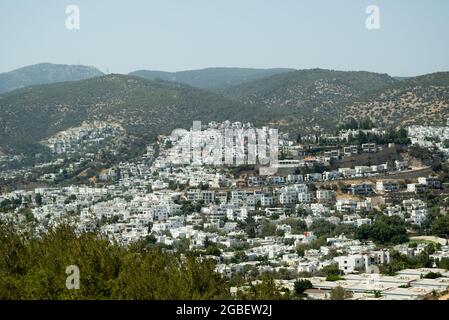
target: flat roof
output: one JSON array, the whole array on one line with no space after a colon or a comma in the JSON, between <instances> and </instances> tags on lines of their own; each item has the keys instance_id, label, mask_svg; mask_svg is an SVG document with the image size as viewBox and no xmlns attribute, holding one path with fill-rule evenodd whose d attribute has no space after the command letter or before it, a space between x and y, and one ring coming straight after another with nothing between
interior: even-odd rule
<instances>
[{"instance_id":1,"label":"flat roof","mask_svg":"<svg viewBox=\"0 0 449 320\"><path fill-rule=\"evenodd\" d=\"M400 285L406 284L412 281L417 279L417 277L415 276L399 275L393 276L389 276L378 274L380 275L366 274L348 274L343 277L347 280L360 281L371 281L383 283L394 283Z\"/></svg>"},{"instance_id":2,"label":"flat roof","mask_svg":"<svg viewBox=\"0 0 449 320\"><path fill-rule=\"evenodd\" d=\"M420 276L421 275L425 275L431 272L444 274L448 274L449 273L446 269L436 268L420 268L418 269L405 269L397 272L397 274L406 275L416 275Z\"/></svg>"},{"instance_id":3,"label":"flat roof","mask_svg":"<svg viewBox=\"0 0 449 320\"><path fill-rule=\"evenodd\" d=\"M449 286L449 278L441 277L442 278L432 279L419 279L411 283L412 288L413 287L427 287L437 289L447 289Z\"/></svg>"},{"instance_id":4,"label":"flat roof","mask_svg":"<svg viewBox=\"0 0 449 320\"><path fill-rule=\"evenodd\" d=\"M412 288L392 288L388 290L386 290L382 292L382 296L388 297L391 296L409 297L418 298L423 296L433 291L431 290L433 289L425 288L416 288L410 287Z\"/></svg>"}]
</instances>

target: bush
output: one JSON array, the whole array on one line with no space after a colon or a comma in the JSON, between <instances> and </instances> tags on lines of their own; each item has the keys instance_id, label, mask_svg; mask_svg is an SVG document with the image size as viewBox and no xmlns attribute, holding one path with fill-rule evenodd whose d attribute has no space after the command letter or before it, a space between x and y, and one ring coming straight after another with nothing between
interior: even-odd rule
<instances>
[{"instance_id":1,"label":"bush","mask_svg":"<svg viewBox=\"0 0 449 320\"><path fill-rule=\"evenodd\" d=\"M345 279L338 275L329 275L326 277L326 281L334 282L338 281L343 280Z\"/></svg>"},{"instance_id":2,"label":"bush","mask_svg":"<svg viewBox=\"0 0 449 320\"><path fill-rule=\"evenodd\" d=\"M343 288L340 286L338 286L331 290L330 299L333 300L344 300L352 298L353 296L352 292L347 291Z\"/></svg>"},{"instance_id":3,"label":"bush","mask_svg":"<svg viewBox=\"0 0 449 320\"><path fill-rule=\"evenodd\" d=\"M300 279L296 281L295 280L294 286L295 292L298 296L304 294L305 291L312 288L313 286L311 282L309 280L305 279Z\"/></svg>"},{"instance_id":4,"label":"bush","mask_svg":"<svg viewBox=\"0 0 449 320\"><path fill-rule=\"evenodd\" d=\"M330 264L332 265L325 266L322 270L326 275L327 277L334 276L339 276L341 275L341 271L338 266L337 264Z\"/></svg>"},{"instance_id":5,"label":"bush","mask_svg":"<svg viewBox=\"0 0 449 320\"><path fill-rule=\"evenodd\" d=\"M440 273L430 272L423 277L425 279L435 279L443 277L444 276Z\"/></svg>"}]
</instances>

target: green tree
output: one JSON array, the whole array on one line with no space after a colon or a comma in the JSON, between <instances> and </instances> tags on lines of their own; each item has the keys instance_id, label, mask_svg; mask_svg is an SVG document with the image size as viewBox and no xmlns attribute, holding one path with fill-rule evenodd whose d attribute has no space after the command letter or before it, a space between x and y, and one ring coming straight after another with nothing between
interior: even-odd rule
<instances>
[{"instance_id":1,"label":"green tree","mask_svg":"<svg viewBox=\"0 0 449 320\"><path fill-rule=\"evenodd\" d=\"M338 264L334 263L332 264L331 264L322 268L322 272L328 277L333 276L340 276L342 272L341 271L338 266Z\"/></svg>"},{"instance_id":2,"label":"green tree","mask_svg":"<svg viewBox=\"0 0 449 320\"><path fill-rule=\"evenodd\" d=\"M370 240L380 244L399 244L404 243L409 241L407 235L407 231L403 222L399 217L395 217L381 216L371 225L364 224L355 231L355 237L358 239L366 241L366 240Z\"/></svg>"},{"instance_id":3,"label":"green tree","mask_svg":"<svg viewBox=\"0 0 449 320\"><path fill-rule=\"evenodd\" d=\"M317 237L326 236L328 236L332 234L335 229L335 225L323 219L319 219L321 220L314 221L311 227L311 229Z\"/></svg>"},{"instance_id":4,"label":"green tree","mask_svg":"<svg viewBox=\"0 0 449 320\"><path fill-rule=\"evenodd\" d=\"M131 244L126 247L113 244L107 239L92 233L85 233L77 235L71 227L61 226L37 237L30 233L17 231L10 225L0 224L0 299L47 299L51 300L68 299L117 299L146 300L155 299L194 300L223 299L229 298L229 287L225 279L215 272L215 261L211 259L200 259L192 254L185 254L182 258L180 254L167 253L142 241ZM67 276L66 267L72 265L78 266L80 271L80 290L67 290L65 283Z\"/></svg>"},{"instance_id":5,"label":"green tree","mask_svg":"<svg viewBox=\"0 0 449 320\"><path fill-rule=\"evenodd\" d=\"M275 236L276 234L276 224L270 221L267 221L263 223L260 236L262 237Z\"/></svg>"},{"instance_id":6,"label":"green tree","mask_svg":"<svg viewBox=\"0 0 449 320\"><path fill-rule=\"evenodd\" d=\"M215 244L210 244L212 245L207 246L206 250L206 254L209 255L217 256L221 256L222 252L221 251Z\"/></svg>"},{"instance_id":7,"label":"green tree","mask_svg":"<svg viewBox=\"0 0 449 320\"><path fill-rule=\"evenodd\" d=\"M37 206L41 206L42 204L42 195L39 193L38 192L35 196L35 201Z\"/></svg>"},{"instance_id":8,"label":"green tree","mask_svg":"<svg viewBox=\"0 0 449 320\"><path fill-rule=\"evenodd\" d=\"M352 292L348 291L346 291L343 287L339 286L338 286L331 290L330 297L331 300L346 300L352 298L353 296Z\"/></svg>"},{"instance_id":9,"label":"green tree","mask_svg":"<svg viewBox=\"0 0 449 320\"><path fill-rule=\"evenodd\" d=\"M288 295L283 295L280 289L276 284L273 275L268 273L262 274L260 283L256 284L251 283L248 290L239 293L237 297L243 300L281 300L288 299Z\"/></svg>"},{"instance_id":10,"label":"green tree","mask_svg":"<svg viewBox=\"0 0 449 320\"><path fill-rule=\"evenodd\" d=\"M305 279L297 279L294 284L294 288L296 295L300 296L303 295L306 290L313 288L313 286L311 282L309 280Z\"/></svg>"},{"instance_id":11,"label":"green tree","mask_svg":"<svg viewBox=\"0 0 449 320\"><path fill-rule=\"evenodd\" d=\"M439 215L434 222L432 226L432 233L438 235L449 235L449 215Z\"/></svg>"},{"instance_id":12,"label":"green tree","mask_svg":"<svg viewBox=\"0 0 449 320\"><path fill-rule=\"evenodd\" d=\"M256 237L256 224L254 219L252 215L249 215L247 219L246 218L246 223L244 229L249 238L252 239Z\"/></svg>"},{"instance_id":13,"label":"green tree","mask_svg":"<svg viewBox=\"0 0 449 320\"><path fill-rule=\"evenodd\" d=\"M293 234L300 234L307 230L307 225L303 220L296 218L290 217L285 220L285 224L290 225L292 229L291 230Z\"/></svg>"}]
</instances>

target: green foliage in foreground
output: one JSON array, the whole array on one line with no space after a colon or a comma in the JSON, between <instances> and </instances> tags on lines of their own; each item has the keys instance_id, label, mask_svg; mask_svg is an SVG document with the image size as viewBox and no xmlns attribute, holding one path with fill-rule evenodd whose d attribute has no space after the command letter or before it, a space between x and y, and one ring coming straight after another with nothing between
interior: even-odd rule
<instances>
[{"instance_id":1,"label":"green foliage in foreground","mask_svg":"<svg viewBox=\"0 0 449 320\"><path fill-rule=\"evenodd\" d=\"M192 252L184 255L165 252L158 246L150 246L143 241L125 247L113 244L93 233L76 234L71 227L60 226L39 237L33 237L25 233L19 233L12 226L0 224L0 300L15 299L55 300L64 299L81 299L92 300L96 299L155 300L207 300L236 298L243 300L273 300L290 298L289 292L282 293L271 274L262 274L259 284L240 283L245 288L239 291L235 297L230 295L230 283L215 271L215 261L211 259L203 259ZM66 281L71 274L66 274L67 266L77 266L80 271L80 288L76 290L67 290Z\"/></svg>"},{"instance_id":2,"label":"green foliage in foreground","mask_svg":"<svg viewBox=\"0 0 449 320\"><path fill-rule=\"evenodd\" d=\"M184 257L147 248L140 243L127 248L113 245L93 234L84 234L77 237L70 227L60 227L39 238L32 238L17 233L10 227L0 225L0 299L176 299L229 299L229 288L225 280L218 274L214 272L215 262L211 260L201 260L191 255ZM68 290L65 285L68 275L64 272L69 265L77 265L80 270L80 290Z\"/></svg>"}]
</instances>

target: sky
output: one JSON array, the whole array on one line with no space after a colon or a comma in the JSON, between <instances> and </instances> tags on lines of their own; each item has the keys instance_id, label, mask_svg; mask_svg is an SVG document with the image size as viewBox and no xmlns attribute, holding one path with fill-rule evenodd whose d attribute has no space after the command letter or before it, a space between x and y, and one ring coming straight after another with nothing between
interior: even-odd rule
<instances>
[{"instance_id":1,"label":"sky","mask_svg":"<svg viewBox=\"0 0 449 320\"><path fill-rule=\"evenodd\" d=\"M385 73L395 76L413 76L439 71L449 71L449 0L126 0L0 0L0 72L5 72L24 66L43 62L92 65L107 73L126 73L141 69L176 71L209 67L290 68L300 69L319 68L342 70L362 70ZM80 30L71 30L66 27L66 9L67 5L77 5L80 11ZM365 23L369 15L365 10L370 4L379 7L380 29L368 30Z\"/></svg>"}]
</instances>

